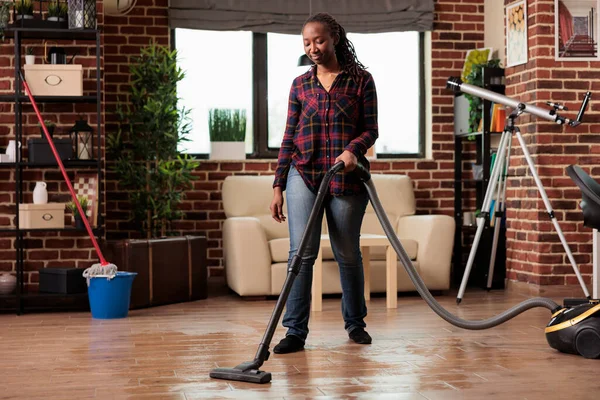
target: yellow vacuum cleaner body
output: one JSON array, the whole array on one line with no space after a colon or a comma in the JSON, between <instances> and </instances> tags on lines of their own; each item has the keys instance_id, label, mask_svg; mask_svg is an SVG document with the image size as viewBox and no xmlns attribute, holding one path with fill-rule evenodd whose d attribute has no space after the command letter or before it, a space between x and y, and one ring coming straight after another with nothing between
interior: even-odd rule
<instances>
[{"instance_id":1,"label":"yellow vacuum cleaner body","mask_svg":"<svg viewBox=\"0 0 600 400\"><path fill-rule=\"evenodd\" d=\"M600 358L600 304L597 302L590 302L570 308L563 308L555 313L545 329L546 337L547 341L552 348L565 353L580 355L589 359L595 359Z\"/></svg>"}]
</instances>

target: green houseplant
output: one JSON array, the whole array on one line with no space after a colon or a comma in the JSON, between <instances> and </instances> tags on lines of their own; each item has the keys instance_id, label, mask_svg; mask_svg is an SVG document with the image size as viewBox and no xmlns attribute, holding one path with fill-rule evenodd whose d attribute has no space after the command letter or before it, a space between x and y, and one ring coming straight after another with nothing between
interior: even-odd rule
<instances>
[{"instance_id":1,"label":"green houseplant","mask_svg":"<svg viewBox=\"0 0 600 400\"><path fill-rule=\"evenodd\" d=\"M178 207L191 183L194 178L192 172L199 164L189 155L180 153L179 144L186 140L191 127L188 110L178 110L177 83L184 78L184 74L177 64L177 52L156 44L141 49L141 54L133 59L130 65L132 79L130 88L129 101L126 106L120 105L117 110L119 125L118 132L109 136L107 140L107 150L114 163L112 167L118 176L120 185L126 190L131 207L131 218L142 235L149 239L170 235L170 226L172 221L182 218L183 214Z\"/></svg>"},{"instance_id":2,"label":"green houseplant","mask_svg":"<svg viewBox=\"0 0 600 400\"><path fill-rule=\"evenodd\" d=\"M469 132L478 132L480 120L482 119L482 109L483 103L480 97L469 95L471 94L464 94L469 103ZM493 59L483 63L473 64L471 70L465 79L465 83L481 87L483 86L483 68L487 67L496 68L500 66L500 59Z\"/></svg>"},{"instance_id":3,"label":"green houseplant","mask_svg":"<svg viewBox=\"0 0 600 400\"><path fill-rule=\"evenodd\" d=\"M44 124L46 127L50 136L53 137L53 134L56 127L56 123L50 120L44 120ZM45 137L42 125L38 122L38 124L42 138L46 138Z\"/></svg>"},{"instance_id":4,"label":"green houseplant","mask_svg":"<svg viewBox=\"0 0 600 400\"><path fill-rule=\"evenodd\" d=\"M67 17L68 12L68 8L66 3L61 3L56 0L49 1L48 7L47 20L50 21L65 21Z\"/></svg>"},{"instance_id":5,"label":"green houseplant","mask_svg":"<svg viewBox=\"0 0 600 400\"><path fill-rule=\"evenodd\" d=\"M78 209L74 200L72 200L66 203L66 208L71 211L73 216L76 228L80 230L84 230L85 228L82 217L79 213ZM77 196L77 200L81 206L82 210L87 213L88 203L88 197L81 195Z\"/></svg>"},{"instance_id":6,"label":"green houseplant","mask_svg":"<svg viewBox=\"0 0 600 400\"><path fill-rule=\"evenodd\" d=\"M33 13L34 9L33 4L31 0L18 0L15 5L17 14L16 17L18 19L33 19Z\"/></svg>"},{"instance_id":7,"label":"green houseplant","mask_svg":"<svg viewBox=\"0 0 600 400\"><path fill-rule=\"evenodd\" d=\"M107 137L107 155L109 166L119 180L119 188L127 197L132 226L138 227L141 238L129 238L105 241L106 256L118 261L119 269L137 273L138 277L133 283L131 295L131 307L136 308L196 300L206 298L207 289L206 240L205 236L179 235L174 229L173 222L183 217L180 204L195 178L191 173L200 165L194 158L179 151L181 142L186 141L191 127L188 111L178 108L177 85L185 76L177 64L177 52L163 46L152 44L141 50L140 55L130 59L131 82L128 103L117 106L118 130Z\"/></svg>"},{"instance_id":8,"label":"green houseplant","mask_svg":"<svg viewBox=\"0 0 600 400\"><path fill-rule=\"evenodd\" d=\"M211 143L210 159L245 159L245 149L246 127L247 121L245 109L211 109L209 112L209 135Z\"/></svg>"}]
</instances>

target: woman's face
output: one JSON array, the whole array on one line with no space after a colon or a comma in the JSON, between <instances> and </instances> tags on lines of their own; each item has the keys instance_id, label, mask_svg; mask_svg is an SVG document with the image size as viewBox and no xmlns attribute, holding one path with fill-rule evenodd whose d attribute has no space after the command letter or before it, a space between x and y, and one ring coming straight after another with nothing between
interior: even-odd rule
<instances>
[{"instance_id":1,"label":"woman's face","mask_svg":"<svg viewBox=\"0 0 600 400\"><path fill-rule=\"evenodd\" d=\"M308 22L303 29L303 37L305 52L308 57L316 64L328 64L331 60L335 59L335 38L333 38L326 27L321 22Z\"/></svg>"}]
</instances>

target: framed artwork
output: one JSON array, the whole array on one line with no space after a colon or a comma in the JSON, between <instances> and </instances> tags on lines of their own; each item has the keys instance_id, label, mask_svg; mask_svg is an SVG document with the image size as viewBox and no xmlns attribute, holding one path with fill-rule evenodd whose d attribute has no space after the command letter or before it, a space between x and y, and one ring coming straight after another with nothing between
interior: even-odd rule
<instances>
[{"instance_id":1,"label":"framed artwork","mask_svg":"<svg viewBox=\"0 0 600 400\"><path fill-rule=\"evenodd\" d=\"M560 61L599 61L598 47L598 36L600 33L598 21L598 6L600 6L600 0L554 0L555 24L555 60Z\"/></svg>"},{"instance_id":2,"label":"framed artwork","mask_svg":"<svg viewBox=\"0 0 600 400\"><path fill-rule=\"evenodd\" d=\"M73 188L78 197L82 195L88 197L88 208L86 212L86 215L91 226L93 227L97 226L98 214L98 178L97 173L89 172L76 172L73 185Z\"/></svg>"},{"instance_id":3,"label":"framed artwork","mask_svg":"<svg viewBox=\"0 0 600 400\"><path fill-rule=\"evenodd\" d=\"M528 59L528 53L527 12L526 1L522 0L506 6L507 29L506 62L506 66L510 67L527 63Z\"/></svg>"}]
</instances>

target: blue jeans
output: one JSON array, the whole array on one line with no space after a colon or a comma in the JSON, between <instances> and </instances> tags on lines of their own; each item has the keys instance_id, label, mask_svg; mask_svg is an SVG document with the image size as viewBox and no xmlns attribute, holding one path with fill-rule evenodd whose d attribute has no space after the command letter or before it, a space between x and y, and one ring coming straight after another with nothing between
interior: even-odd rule
<instances>
[{"instance_id":1,"label":"blue jeans","mask_svg":"<svg viewBox=\"0 0 600 400\"><path fill-rule=\"evenodd\" d=\"M299 273L294 282L286 303L286 310L283 320L283 326L288 328L287 335L294 335L306 340L309 331L308 324L310 309L313 268L319 249L323 212L326 214L333 254L339 266L342 291L342 315L345 322L345 330L349 333L357 327L366 327L364 320L367 314L364 293L364 273L360 248L360 231L369 196L364 193L356 196L327 196L324 201L324 206L320 212L314 232L308 233L309 241ZM292 166L287 176L286 195L290 241L289 262L296 253L316 197L306 186L296 169Z\"/></svg>"}]
</instances>

